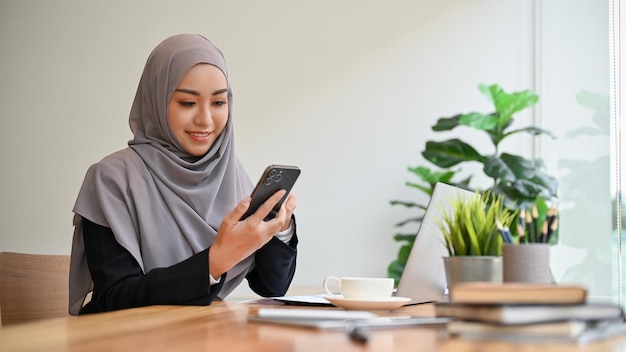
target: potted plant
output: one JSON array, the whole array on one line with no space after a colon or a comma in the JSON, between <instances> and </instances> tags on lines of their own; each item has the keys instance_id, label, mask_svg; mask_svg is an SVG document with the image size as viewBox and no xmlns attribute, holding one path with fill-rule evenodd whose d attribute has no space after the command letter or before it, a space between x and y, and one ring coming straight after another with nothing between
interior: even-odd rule
<instances>
[{"instance_id":1,"label":"potted plant","mask_svg":"<svg viewBox=\"0 0 626 352\"><path fill-rule=\"evenodd\" d=\"M450 212L443 212L438 225L444 236L445 244L448 251L448 257L443 258L449 288L456 282L467 281L483 281L502 282L503 273L502 260L502 250L504 243L512 243L513 239L507 230L513 223L516 217L517 211L504 206L504 198L502 194L492 196L491 191L487 191L478 197L463 199L459 198L451 200Z\"/></svg>"},{"instance_id":2,"label":"potted plant","mask_svg":"<svg viewBox=\"0 0 626 352\"><path fill-rule=\"evenodd\" d=\"M482 172L493 181L492 185L481 191L489 191L494 195L502 195L504 205L511 209L531 209L536 203L556 198L558 185L556 179L546 173L542 159L530 159L517 155L503 152L500 147L503 140L520 133L526 133L536 136L546 135L555 138L551 132L533 126L518 128L514 128L514 115L523 110L534 106L538 100L538 96L528 89L520 92L507 93L498 84L488 85L481 84L478 89L493 105L495 111L488 113L472 112L441 118L431 127L434 132L452 131L456 129L469 128L485 132L494 149L490 153L482 154L468 143L456 138L440 141L427 141L422 156L436 168L421 166L408 168L410 172L419 178L420 182L406 182L407 186L431 196L436 182L442 182L471 190L472 175L459 179L458 175L462 171L458 166L468 163L482 163ZM416 229L409 226L419 224L422 219L421 213L427 206L413 201L392 200L390 204L418 209L417 215L395 224L403 231L394 235L394 239L402 244L397 257L388 267L388 275L398 282L415 239ZM513 225L512 230L513 237L517 237L517 227Z\"/></svg>"}]
</instances>

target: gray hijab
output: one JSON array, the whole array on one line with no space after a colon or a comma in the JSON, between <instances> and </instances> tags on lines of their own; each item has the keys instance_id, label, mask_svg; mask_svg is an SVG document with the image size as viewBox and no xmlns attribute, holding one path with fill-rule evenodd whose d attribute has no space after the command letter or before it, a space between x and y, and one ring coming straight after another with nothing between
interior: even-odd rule
<instances>
[{"instance_id":1,"label":"gray hijab","mask_svg":"<svg viewBox=\"0 0 626 352\"><path fill-rule=\"evenodd\" d=\"M229 85L228 93L229 115L226 127L205 156L195 158L185 152L169 128L167 108L174 90L187 72L197 63L209 63L221 69L228 81L228 76L223 56L219 49L201 35L182 34L167 38L156 47L147 60L130 113L129 124L134 136L127 148L107 156L88 170L73 210L75 227L72 248L70 274L70 314L78 314L86 296L93 287L85 256L82 227L83 218L111 229L117 241L132 254L145 273L155 268L169 267L209 247L213 242L221 221L241 199L252 192L253 183L234 152L232 112L232 93ZM253 255L229 270L219 297L223 298L239 284L254 264Z\"/></svg>"}]
</instances>

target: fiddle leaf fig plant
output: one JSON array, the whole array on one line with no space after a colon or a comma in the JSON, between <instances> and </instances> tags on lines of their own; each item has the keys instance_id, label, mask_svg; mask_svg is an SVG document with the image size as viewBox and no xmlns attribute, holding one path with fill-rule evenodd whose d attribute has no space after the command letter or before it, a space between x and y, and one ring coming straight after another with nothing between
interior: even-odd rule
<instances>
[{"instance_id":1,"label":"fiddle leaf fig plant","mask_svg":"<svg viewBox=\"0 0 626 352\"><path fill-rule=\"evenodd\" d=\"M485 97L493 103L496 112L486 113L472 112L439 119L431 129L436 132L450 131L461 126L466 126L486 133L490 140L493 147L492 153L484 155L479 152L469 144L457 138L441 141L427 141L425 150L421 153L425 159L442 168L449 168L465 162L477 162L483 165L483 173L494 181L490 189L494 195L503 194L505 203L509 207L517 209L532 207L538 196L545 199L556 198L558 183L556 179L546 173L544 161L537 159L528 159L521 156L500 151L500 145L503 140L520 133L529 133L534 136L545 135L555 138L553 134L546 130L532 126L512 130L513 118L514 114L526 108L534 106L538 100L538 96L529 90L509 94L496 84L489 86L482 84L478 87Z\"/></svg>"},{"instance_id":2,"label":"fiddle leaf fig plant","mask_svg":"<svg viewBox=\"0 0 626 352\"><path fill-rule=\"evenodd\" d=\"M479 84L479 91L493 104L493 111L485 113L479 112L472 112L439 118L431 128L435 132L448 132L466 128L484 132L492 149L485 153L481 153L473 146L457 137L441 141L427 141L421 155L436 168L422 166L410 167L409 171L420 179L422 183L406 182L406 186L416 189L430 197L436 182L442 182L475 191L478 187L469 187L473 174L461 180L454 179L461 171L461 166L471 163L481 164L483 174L492 180L492 185L481 191L489 191L494 196L501 195L503 204L512 210L532 208L539 199L546 200L556 199L558 184L557 180L546 172L545 163L540 159L531 159L500 150L502 142L512 136L522 133L538 136L543 135L556 138L551 132L534 126L514 128L514 115L537 104L539 97L530 90L509 93L497 84L489 85ZM416 228L409 233L398 233L394 236L395 240L402 243L398 256L388 267L388 275L398 282L415 239ZM416 202L392 200L390 204L414 208L423 212L425 206ZM396 224L400 229L421 222L423 216L419 215Z\"/></svg>"}]
</instances>

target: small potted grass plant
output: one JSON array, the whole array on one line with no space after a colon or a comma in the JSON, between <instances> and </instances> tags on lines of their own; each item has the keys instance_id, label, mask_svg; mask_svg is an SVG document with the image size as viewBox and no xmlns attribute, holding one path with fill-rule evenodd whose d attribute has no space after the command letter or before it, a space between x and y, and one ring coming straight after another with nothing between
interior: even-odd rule
<instances>
[{"instance_id":1,"label":"small potted grass plant","mask_svg":"<svg viewBox=\"0 0 626 352\"><path fill-rule=\"evenodd\" d=\"M504 243L511 243L513 240L508 228L516 218L517 211L505 207L502 194L494 195L488 191L479 196L465 199L458 198L451 201L451 212L443 212L438 224L444 236L445 243L449 256L444 258L444 263L449 287L458 282L473 281L483 281L502 282L502 250Z\"/></svg>"}]
</instances>

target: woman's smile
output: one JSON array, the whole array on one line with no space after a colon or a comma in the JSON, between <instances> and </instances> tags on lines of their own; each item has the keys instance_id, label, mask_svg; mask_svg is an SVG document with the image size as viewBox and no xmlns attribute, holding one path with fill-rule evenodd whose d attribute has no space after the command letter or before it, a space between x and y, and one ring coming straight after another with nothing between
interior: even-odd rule
<instances>
[{"instance_id":1,"label":"woman's smile","mask_svg":"<svg viewBox=\"0 0 626 352\"><path fill-rule=\"evenodd\" d=\"M200 142L204 142L210 139L210 138L212 134L211 132L202 132L188 131L187 134L193 139Z\"/></svg>"}]
</instances>

